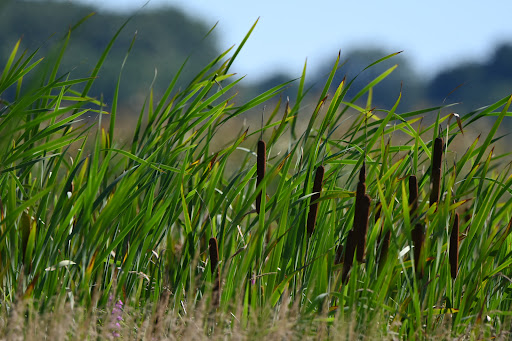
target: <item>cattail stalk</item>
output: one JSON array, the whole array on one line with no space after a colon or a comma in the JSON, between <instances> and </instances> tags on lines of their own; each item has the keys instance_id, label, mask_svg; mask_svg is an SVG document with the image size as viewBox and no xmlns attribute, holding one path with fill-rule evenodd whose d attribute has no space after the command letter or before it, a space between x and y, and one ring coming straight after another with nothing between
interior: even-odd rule
<instances>
[{"instance_id":1,"label":"cattail stalk","mask_svg":"<svg viewBox=\"0 0 512 341\"><path fill-rule=\"evenodd\" d=\"M211 275L213 279L214 283L213 290L213 301L212 303L214 307L218 307L220 300L220 270L218 267L219 258L218 245L216 238L212 237L209 241L210 266L211 270Z\"/></svg>"},{"instance_id":2,"label":"cattail stalk","mask_svg":"<svg viewBox=\"0 0 512 341\"><path fill-rule=\"evenodd\" d=\"M459 245L459 214L455 213L453 225L450 237L449 259L450 265L451 275L452 279L456 279L458 272Z\"/></svg>"},{"instance_id":3,"label":"cattail stalk","mask_svg":"<svg viewBox=\"0 0 512 341\"><path fill-rule=\"evenodd\" d=\"M266 144L263 140L259 140L257 147L257 186L262 182L265 175L266 169ZM262 191L260 191L257 196L256 201L256 211L259 215L261 206Z\"/></svg>"},{"instance_id":4,"label":"cattail stalk","mask_svg":"<svg viewBox=\"0 0 512 341\"><path fill-rule=\"evenodd\" d=\"M435 139L434 143L431 170L431 181L432 187L430 195L430 206L439 201L440 192L441 176L442 156L444 143L442 138L439 137Z\"/></svg>"},{"instance_id":5,"label":"cattail stalk","mask_svg":"<svg viewBox=\"0 0 512 341\"><path fill-rule=\"evenodd\" d=\"M314 193L311 198L311 202L307 219L307 230L308 236L311 236L314 230L315 225L318 212L319 203L314 201L316 201L320 198L320 194L322 189L322 183L325 171L324 166L319 166L316 171L315 176L313 188Z\"/></svg>"}]
</instances>

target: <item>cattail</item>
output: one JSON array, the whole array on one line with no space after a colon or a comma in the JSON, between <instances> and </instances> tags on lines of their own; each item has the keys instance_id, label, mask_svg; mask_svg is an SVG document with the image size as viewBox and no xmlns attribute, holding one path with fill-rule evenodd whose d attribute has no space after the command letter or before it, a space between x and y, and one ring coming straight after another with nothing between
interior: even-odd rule
<instances>
[{"instance_id":1,"label":"cattail","mask_svg":"<svg viewBox=\"0 0 512 341\"><path fill-rule=\"evenodd\" d=\"M415 227L411 232L411 233L414 249L414 260L416 273L419 279L423 277L423 267L420 268L421 263L419 263L420 258L423 245L425 236L424 233L424 227L420 224L419 223L415 225Z\"/></svg>"},{"instance_id":2,"label":"cattail","mask_svg":"<svg viewBox=\"0 0 512 341\"><path fill-rule=\"evenodd\" d=\"M218 267L219 258L218 245L216 238L212 237L209 241L209 247L211 274L214 282L213 291L213 304L215 307L218 306L220 299L220 270Z\"/></svg>"},{"instance_id":3,"label":"cattail","mask_svg":"<svg viewBox=\"0 0 512 341\"><path fill-rule=\"evenodd\" d=\"M316 171L314 180L313 191L315 194L312 195L311 200L312 204L310 204L309 213L307 219L307 230L308 236L311 236L314 230L315 225L318 211L318 202L314 202L320 198L320 193L322 189L322 184L325 168L324 170L324 166L319 166Z\"/></svg>"},{"instance_id":4,"label":"cattail","mask_svg":"<svg viewBox=\"0 0 512 341\"><path fill-rule=\"evenodd\" d=\"M459 214L455 213L454 221L450 237L449 259L450 263L451 275L452 279L456 279L458 271L459 241Z\"/></svg>"},{"instance_id":5,"label":"cattail","mask_svg":"<svg viewBox=\"0 0 512 341\"><path fill-rule=\"evenodd\" d=\"M364 259L364 255L366 243L366 237L368 225L368 221L369 211L371 199L366 193L366 186L365 181L366 177L365 170L365 164L363 161L363 165L361 168L359 176L359 181L357 186L355 206L354 221L353 227L354 233L354 237L356 245L357 251L357 258L358 262L362 262Z\"/></svg>"},{"instance_id":6,"label":"cattail","mask_svg":"<svg viewBox=\"0 0 512 341\"><path fill-rule=\"evenodd\" d=\"M432 187L430 195L430 206L439 201L440 188L441 180L441 174L442 156L444 143L442 138L439 137L435 139L434 143L432 160L431 179Z\"/></svg>"},{"instance_id":7,"label":"cattail","mask_svg":"<svg viewBox=\"0 0 512 341\"><path fill-rule=\"evenodd\" d=\"M366 179L366 172L365 161L363 161L362 167L361 167L359 175L359 182L364 183L365 183Z\"/></svg>"},{"instance_id":8,"label":"cattail","mask_svg":"<svg viewBox=\"0 0 512 341\"><path fill-rule=\"evenodd\" d=\"M259 140L257 147L257 186L262 182L265 175L266 169L266 144L263 140ZM260 191L257 196L256 201L256 211L259 215L261 206L262 191Z\"/></svg>"},{"instance_id":9,"label":"cattail","mask_svg":"<svg viewBox=\"0 0 512 341\"><path fill-rule=\"evenodd\" d=\"M345 251L343 266L342 273L342 279L343 283L347 283L349 276L349 272L352 266L356 244L355 237L354 239L354 234L355 234L353 230L350 230L347 237Z\"/></svg>"}]
</instances>

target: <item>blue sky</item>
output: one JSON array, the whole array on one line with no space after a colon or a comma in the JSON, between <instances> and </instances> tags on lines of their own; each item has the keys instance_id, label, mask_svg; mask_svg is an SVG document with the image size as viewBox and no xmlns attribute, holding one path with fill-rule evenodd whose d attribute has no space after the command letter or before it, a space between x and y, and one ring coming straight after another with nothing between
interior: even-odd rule
<instances>
[{"instance_id":1,"label":"blue sky","mask_svg":"<svg viewBox=\"0 0 512 341\"><path fill-rule=\"evenodd\" d=\"M267 0L246 1L240 0L150 0L148 7L167 5L180 8L191 16L199 17L212 26L218 21L217 29L222 49L238 43L259 16L260 21L234 67L239 74L247 74L248 80L258 80L275 71L282 71L294 76L299 75L307 57L309 71L315 71L324 63L332 61L339 51L347 51L354 47L377 46L392 52L403 50L415 69L427 77L439 70L466 61L482 59L491 55L496 44L503 42L512 42L512 26L509 21L512 11L512 0L479 1L469 0L433 0L427 1L405 0L379 0L339 1ZM65 0L71 2L81 2L116 11L131 11L142 7L148 0Z\"/></svg>"}]
</instances>

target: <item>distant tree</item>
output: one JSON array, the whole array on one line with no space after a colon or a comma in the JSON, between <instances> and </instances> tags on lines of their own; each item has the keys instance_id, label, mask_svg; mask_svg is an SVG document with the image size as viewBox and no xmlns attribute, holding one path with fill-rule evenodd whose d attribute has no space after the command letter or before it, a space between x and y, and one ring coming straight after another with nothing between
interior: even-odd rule
<instances>
[{"instance_id":1,"label":"distant tree","mask_svg":"<svg viewBox=\"0 0 512 341\"><path fill-rule=\"evenodd\" d=\"M121 87L121 100L128 102L146 93L153 80L156 68L159 72L154 85L156 94L161 93L169 83L181 65L191 56L184 70L181 84L187 81L218 54L216 46L217 42L215 34L203 39L210 28L198 21L185 16L182 12L169 7L151 11L144 11L135 15L121 33L108 56L90 94L99 98L102 94L106 102L110 104L122 62L134 35L137 31L136 42L123 72ZM68 2L42 1L11 1L0 8L0 40L4 43L0 44L0 61L5 61L17 40L22 36L22 48L32 50L39 48L47 50L61 39L72 25L76 24L80 19L94 11L93 8ZM112 37L125 21L128 16L111 13L98 13L89 19L72 34L71 41L60 69L61 75L70 71L74 78L88 75Z\"/></svg>"},{"instance_id":2,"label":"distant tree","mask_svg":"<svg viewBox=\"0 0 512 341\"><path fill-rule=\"evenodd\" d=\"M488 73L485 74L489 77L494 79L501 80L512 81L512 45L505 44L498 47L492 57L486 65Z\"/></svg>"},{"instance_id":3,"label":"distant tree","mask_svg":"<svg viewBox=\"0 0 512 341\"><path fill-rule=\"evenodd\" d=\"M506 96L512 92L512 46L504 44L497 47L491 58L486 61L466 63L441 72L428 84L428 92L429 100L435 104L440 104L446 98L448 102L458 102L462 103L455 109L462 112L476 109L486 105Z\"/></svg>"},{"instance_id":4,"label":"distant tree","mask_svg":"<svg viewBox=\"0 0 512 341\"><path fill-rule=\"evenodd\" d=\"M482 78L483 69L481 64L473 63L467 63L442 72L433 78L428 87L428 93L430 100L436 104L440 104L447 100L450 102L463 102L468 96L471 93L479 90L479 86L477 80Z\"/></svg>"},{"instance_id":5,"label":"distant tree","mask_svg":"<svg viewBox=\"0 0 512 341\"><path fill-rule=\"evenodd\" d=\"M347 94L349 99L365 86L389 68L396 64L400 64L389 76L374 88L373 99L374 104L383 108L390 109L394 104L398 98L402 83L402 98L399 108L403 111L409 110L419 105L419 98L423 98L423 85L405 57L401 55L395 56L368 69L363 71L366 67L381 58L391 54L381 49L373 48L366 49L357 49L341 55L340 67L335 76L332 84L336 88L345 76L347 78L346 84L355 77L357 77ZM331 70L333 63L329 61L326 65L313 81L315 89L321 89L324 85L326 76Z\"/></svg>"}]
</instances>

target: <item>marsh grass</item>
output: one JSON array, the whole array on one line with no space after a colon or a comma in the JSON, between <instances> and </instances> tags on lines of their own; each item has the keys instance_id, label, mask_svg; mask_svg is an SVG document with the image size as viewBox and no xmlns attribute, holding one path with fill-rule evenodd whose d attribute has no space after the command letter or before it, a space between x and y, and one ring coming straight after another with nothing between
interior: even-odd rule
<instances>
[{"instance_id":1,"label":"marsh grass","mask_svg":"<svg viewBox=\"0 0 512 341\"><path fill-rule=\"evenodd\" d=\"M186 85L177 87L181 70L174 74L165 93L157 99L150 88L128 143L121 144L116 137L116 125L119 121L117 100L123 65L110 106L88 93L116 36L106 48L89 78L77 79L58 64L78 24L64 36L55 56L36 61L33 54L19 52L17 43L0 76L0 92L16 86L16 98L4 99L0 108L0 276L3 334L63 338L114 338L117 332L123 339L247 338L353 339L357 337L380 338L507 338L510 330L512 245L510 233L512 210L510 164L501 164L506 155L496 155L492 147L502 139L495 132L510 113L511 96L450 121L449 105L410 112L399 112L400 92L392 109L379 109L372 104L374 87L397 68L389 68L361 89L351 89L354 79L332 84L335 72L342 66L339 55L317 99L305 89L306 66L299 80L295 102L275 101L271 117L259 127L242 127L222 146L212 143L223 127L279 95L289 83L281 84L245 102L234 101L240 79L229 70L252 30L236 49L223 52ZM461 140L461 134L491 115L496 120L483 139L476 138L454 162L441 162L439 148L448 152ZM451 277L451 217L465 209L469 212L461 226L457 278ZM123 301L121 329L111 329L113 303ZM432 124L418 125L426 115L436 117ZM361 72L396 55L392 54L375 62ZM39 83L26 85L29 73ZM83 120L84 115L94 115L95 120ZM402 135L400 143L394 144L395 135ZM346 96L349 89L356 90L352 98Z\"/></svg>"}]
</instances>

